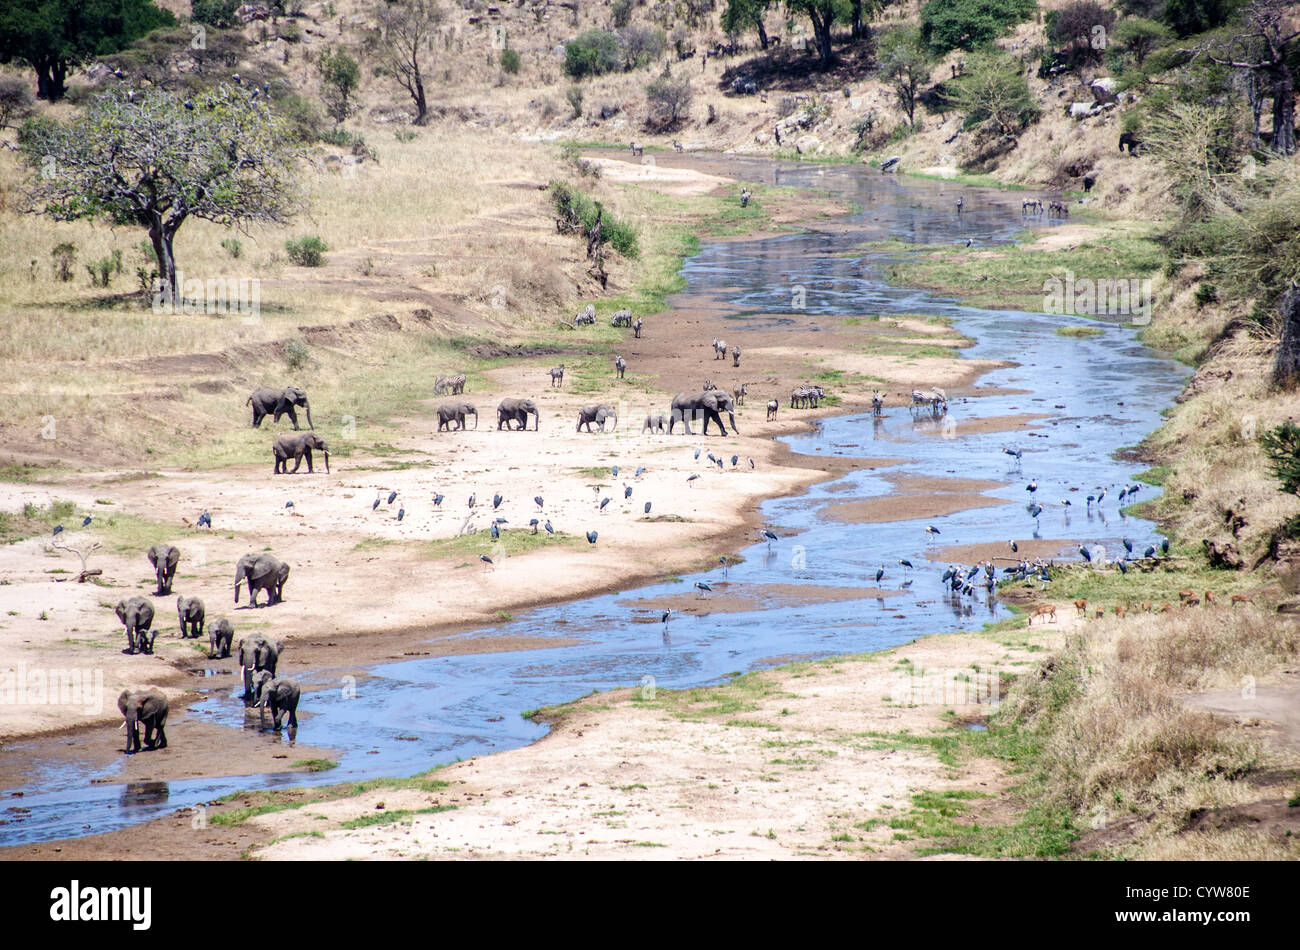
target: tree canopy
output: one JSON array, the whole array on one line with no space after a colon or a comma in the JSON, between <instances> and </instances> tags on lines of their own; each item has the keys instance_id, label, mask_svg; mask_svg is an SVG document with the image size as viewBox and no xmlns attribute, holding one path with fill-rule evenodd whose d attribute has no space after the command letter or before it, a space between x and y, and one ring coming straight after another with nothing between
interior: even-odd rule
<instances>
[{"instance_id":1,"label":"tree canopy","mask_svg":"<svg viewBox=\"0 0 1300 950\"><path fill-rule=\"evenodd\" d=\"M192 216L232 227L256 223L283 224L299 209L297 147L292 145L282 118L242 87L222 84L196 104L155 88L135 92L121 87L94 99L89 107L64 124L47 119L31 120L20 129L19 147L33 174L25 193L30 210L59 220L104 219L115 225L145 227L153 246L164 291L172 304L179 303L173 241L181 225Z\"/></svg>"},{"instance_id":2,"label":"tree canopy","mask_svg":"<svg viewBox=\"0 0 1300 950\"><path fill-rule=\"evenodd\" d=\"M90 59L118 51L155 28L176 25L177 21L171 13L154 5L150 0L5 0L0 6L0 63L23 61L37 73L39 98L56 101L64 96L68 71Z\"/></svg>"},{"instance_id":3,"label":"tree canopy","mask_svg":"<svg viewBox=\"0 0 1300 950\"><path fill-rule=\"evenodd\" d=\"M987 45L1008 31L1011 26L1028 18L1036 9L1035 0L929 0L921 8L921 27L924 40L938 52L946 52L959 48L970 51Z\"/></svg>"}]
</instances>

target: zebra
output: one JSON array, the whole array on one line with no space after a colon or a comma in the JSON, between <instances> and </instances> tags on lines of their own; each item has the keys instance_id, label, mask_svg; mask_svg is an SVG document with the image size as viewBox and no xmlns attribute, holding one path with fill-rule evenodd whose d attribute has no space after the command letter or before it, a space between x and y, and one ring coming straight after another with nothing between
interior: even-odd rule
<instances>
[{"instance_id":1,"label":"zebra","mask_svg":"<svg viewBox=\"0 0 1300 950\"><path fill-rule=\"evenodd\" d=\"M639 315L632 326L635 338L641 338L641 333L643 325L642 320Z\"/></svg>"},{"instance_id":2,"label":"zebra","mask_svg":"<svg viewBox=\"0 0 1300 950\"><path fill-rule=\"evenodd\" d=\"M741 352L738 346L732 346L733 368L737 368L739 367Z\"/></svg>"},{"instance_id":3,"label":"zebra","mask_svg":"<svg viewBox=\"0 0 1300 950\"><path fill-rule=\"evenodd\" d=\"M615 368L619 379L624 378L624 374L627 366L627 363L621 355L616 355L614 361Z\"/></svg>"},{"instance_id":4,"label":"zebra","mask_svg":"<svg viewBox=\"0 0 1300 950\"><path fill-rule=\"evenodd\" d=\"M772 399L767 404L767 421L776 420L779 407L779 403L777 399Z\"/></svg>"},{"instance_id":5,"label":"zebra","mask_svg":"<svg viewBox=\"0 0 1300 950\"><path fill-rule=\"evenodd\" d=\"M614 312L611 321L611 326L616 327L632 327L632 315L631 311L625 309Z\"/></svg>"},{"instance_id":6,"label":"zebra","mask_svg":"<svg viewBox=\"0 0 1300 950\"><path fill-rule=\"evenodd\" d=\"M639 157L643 155L643 147L633 141L628 145L634 157Z\"/></svg>"},{"instance_id":7,"label":"zebra","mask_svg":"<svg viewBox=\"0 0 1300 950\"><path fill-rule=\"evenodd\" d=\"M743 383L736 387L733 388L733 397L737 405L743 405L745 397L747 394L747 383Z\"/></svg>"},{"instance_id":8,"label":"zebra","mask_svg":"<svg viewBox=\"0 0 1300 950\"><path fill-rule=\"evenodd\" d=\"M715 351L715 360L720 359L725 359L727 348L726 342L715 338L712 345Z\"/></svg>"},{"instance_id":9,"label":"zebra","mask_svg":"<svg viewBox=\"0 0 1300 950\"><path fill-rule=\"evenodd\" d=\"M550 369L548 372L552 380L552 387L562 386L564 371L564 364L558 366Z\"/></svg>"},{"instance_id":10,"label":"zebra","mask_svg":"<svg viewBox=\"0 0 1300 950\"><path fill-rule=\"evenodd\" d=\"M879 416L883 414L884 395L881 391L877 390L872 393L872 399L873 415Z\"/></svg>"},{"instance_id":11,"label":"zebra","mask_svg":"<svg viewBox=\"0 0 1300 950\"><path fill-rule=\"evenodd\" d=\"M594 325L596 317L595 308L593 304L589 304L576 316L574 320L575 325Z\"/></svg>"},{"instance_id":12,"label":"zebra","mask_svg":"<svg viewBox=\"0 0 1300 950\"><path fill-rule=\"evenodd\" d=\"M703 391L708 392L716 389L717 388L715 384L712 379L706 379L703 384Z\"/></svg>"}]
</instances>

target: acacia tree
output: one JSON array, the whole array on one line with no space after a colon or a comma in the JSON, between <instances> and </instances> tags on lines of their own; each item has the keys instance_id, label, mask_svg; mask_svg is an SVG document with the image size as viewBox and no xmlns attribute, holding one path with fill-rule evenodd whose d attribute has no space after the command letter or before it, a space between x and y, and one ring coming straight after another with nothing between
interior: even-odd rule
<instances>
[{"instance_id":1,"label":"acacia tree","mask_svg":"<svg viewBox=\"0 0 1300 950\"><path fill-rule=\"evenodd\" d=\"M151 30L161 26L174 26L177 20L171 13L154 5L150 0L5 0L0 5L0 64L18 60L30 66L37 74L39 98L55 102L64 96L67 72L91 58L120 50Z\"/></svg>"},{"instance_id":2,"label":"acacia tree","mask_svg":"<svg viewBox=\"0 0 1300 950\"><path fill-rule=\"evenodd\" d=\"M807 16L812 23L820 64L824 67L829 66L832 60L831 34L834 23L847 21L851 16L852 9L851 0L786 0L786 6L789 11Z\"/></svg>"},{"instance_id":3,"label":"acacia tree","mask_svg":"<svg viewBox=\"0 0 1300 950\"><path fill-rule=\"evenodd\" d=\"M1255 0L1245 10L1241 27L1226 41L1214 42L1181 52L1191 52L1194 57L1203 55L1213 63L1247 71L1251 76L1264 81L1272 90L1273 149L1286 156L1295 151L1295 83L1290 60L1296 55L1295 41L1300 37L1300 28L1290 28L1294 23L1295 5L1284 0Z\"/></svg>"},{"instance_id":4,"label":"acacia tree","mask_svg":"<svg viewBox=\"0 0 1300 950\"><path fill-rule=\"evenodd\" d=\"M443 21L443 10L432 0L393 0L379 4L376 15L380 25L380 36L377 48L383 73L393 77L410 95L416 107L415 125L424 125L428 111L424 80L424 70L433 54L433 47L438 25Z\"/></svg>"},{"instance_id":5,"label":"acacia tree","mask_svg":"<svg viewBox=\"0 0 1300 950\"><path fill-rule=\"evenodd\" d=\"M762 50L768 50L769 40L765 30L764 17L772 0L728 0L721 22L723 30L729 35L740 32L745 29L753 28L757 30Z\"/></svg>"},{"instance_id":6,"label":"acacia tree","mask_svg":"<svg viewBox=\"0 0 1300 950\"><path fill-rule=\"evenodd\" d=\"M119 88L96 98L88 108L65 123L31 120L19 131L19 150L34 173L25 191L29 210L62 221L103 218L118 226L136 226L146 229L155 254L163 293L173 307L181 304L173 245L177 230L192 217L241 228L253 223L285 224L300 206L296 184L298 151L281 117L240 87L224 85L214 88L197 105L156 88L140 91Z\"/></svg>"},{"instance_id":7,"label":"acacia tree","mask_svg":"<svg viewBox=\"0 0 1300 950\"><path fill-rule=\"evenodd\" d=\"M906 26L891 30L882 44L879 73L893 88L897 102L907 116L909 125L915 125L915 108L921 88L930 78L930 65L918 27Z\"/></svg>"}]
</instances>

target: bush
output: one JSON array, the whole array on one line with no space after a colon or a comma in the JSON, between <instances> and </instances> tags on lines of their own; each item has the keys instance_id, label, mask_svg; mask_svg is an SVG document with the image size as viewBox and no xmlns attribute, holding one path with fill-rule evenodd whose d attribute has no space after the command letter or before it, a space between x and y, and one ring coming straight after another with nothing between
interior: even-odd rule
<instances>
[{"instance_id":1,"label":"bush","mask_svg":"<svg viewBox=\"0 0 1300 950\"><path fill-rule=\"evenodd\" d=\"M584 234L594 225L596 214L595 201L565 182L552 182L549 189L554 209L561 220L576 221ZM607 209L603 209L602 220L602 233L606 242L626 258L636 258L639 253L638 236L633 226L618 218Z\"/></svg>"},{"instance_id":2,"label":"bush","mask_svg":"<svg viewBox=\"0 0 1300 950\"><path fill-rule=\"evenodd\" d=\"M566 74L575 79L581 79L590 75L601 75L619 70L622 62L618 38L613 34L605 31L592 29L583 33L566 45L564 70Z\"/></svg>"},{"instance_id":3,"label":"bush","mask_svg":"<svg viewBox=\"0 0 1300 950\"><path fill-rule=\"evenodd\" d=\"M240 258L242 254L242 244L237 238L225 238L220 243L222 248L234 259Z\"/></svg>"},{"instance_id":4,"label":"bush","mask_svg":"<svg viewBox=\"0 0 1300 950\"><path fill-rule=\"evenodd\" d=\"M582 105L584 98L584 93L580 86L572 85L566 91L566 98L572 110L573 118L578 118L581 114Z\"/></svg>"},{"instance_id":5,"label":"bush","mask_svg":"<svg viewBox=\"0 0 1300 950\"><path fill-rule=\"evenodd\" d=\"M1113 11L1104 8L1095 0L1076 0L1066 6L1049 14L1047 26L1048 37L1057 47L1063 47L1069 61L1073 65L1100 62L1107 42L1107 32L1117 19Z\"/></svg>"},{"instance_id":6,"label":"bush","mask_svg":"<svg viewBox=\"0 0 1300 950\"><path fill-rule=\"evenodd\" d=\"M1113 47L1132 57L1137 64L1142 64L1151 51L1169 42L1173 37L1172 31L1163 24L1153 20L1135 17L1122 20L1111 30L1110 40Z\"/></svg>"},{"instance_id":7,"label":"bush","mask_svg":"<svg viewBox=\"0 0 1300 950\"><path fill-rule=\"evenodd\" d=\"M507 48L502 50L500 57L500 66L503 72L510 74L518 74L521 64L519 54L515 51Z\"/></svg>"},{"instance_id":8,"label":"bush","mask_svg":"<svg viewBox=\"0 0 1300 950\"><path fill-rule=\"evenodd\" d=\"M663 31L653 27L641 25L631 25L619 31L619 41L623 51L625 69L629 69L642 67L662 56L666 46L666 37Z\"/></svg>"},{"instance_id":9,"label":"bush","mask_svg":"<svg viewBox=\"0 0 1300 950\"><path fill-rule=\"evenodd\" d=\"M291 371L298 372L305 368L310 360L310 351L304 340L300 338L295 338L286 342L284 346L284 353L286 364Z\"/></svg>"},{"instance_id":10,"label":"bush","mask_svg":"<svg viewBox=\"0 0 1300 950\"><path fill-rule=\"evenodd\" d=\"M323 96L327 112L337 123L341 123L356 111L350 99L359 86L360 70L357 62L345 52L338 50L326 50L317 62L323 86Z\"/></svg>"},{"instance_id":11,"label":"bush","mask_svg":"<svg viewBox=\"0 0 1300 950\"><path fill-rule=\"evenodd\" d=\"M635 5L635 0L613 0L611 11L614 27L625 27L630 21L631 15Z\"/></svg>"},{"instance_id":12,"label":"bush","mask_svg":"<svg viewBox=\"0 0 1300 950\"><path fill-rule=\"evenodd\" d=\"M0 128L8 127L13 123L26 117L34 104L34 99L28 87L27 82L17 77L0 77Z\"/></svg>"},{"instance_id":13,"label":"bush","mask_svg":"<svg viewBox=\"0 0 1300 950\"><path fill-rule=\"evenodd\" d=\"M291 133L296 140L306 143L313 143L321 139L323 123L320 112L313 103L301 96L289 95L277 101L276 106L278 110L285 119Z\"/></svg>"},{"instance_id":14,"label":"bush","mask_svg":"<svg viewBox=\"0 0 1300 950\"><path fill-rule=\"evenodd\" d=\"M1034 0L928 0L921 9L921 28L924 41L937 51L945 53L958 48L970 50L986 46L1008 31L1011 26L1024 20L1034 13L1036 6Z\"/></svg>"},{"instance_id":15,"label":"bush","mask_svg":"<svg viewBox=\"0 0 1300 950\"><path fill-rule=\"evenodd\" d=\"M674 126L688 110L693 98L693 91L688 78L674 79L666 72L647 86L647 98L652 110L662 126Z\"/></svg>"},{"instance_id":16,"label":"bush","mask_svg":"<svg viewBox=\"0 0 1300 950\"><path fill-rule=\"evenodd\" d=\"M66 283L72 279L71 267L77 253L77 246L69 242L62 242L54 246L51 252L53 270L57 279Z\"/></svg>"},{"instance_id":17,"label":"bush","mask_svg":"<svg viewBox=\"0 0 1300 950\"><path fill-rule=\"evenodd\" d=\"M963 127L1003 136L1013 135L1037 120L1041 114L1017 61L1009 56L998 53L985 53L973 58L966 73L950 83L952 101L966 116Z\"/></svg>"},{"instance_id":18,"label":"bush","mask_svg":"<svg viewBox=\"0 0 1300 950\"><path fill-rule=\"evenodd\" d=\"M323 254L328 248L325 242L317 236L311 235L286 241L285 246L289 260L294 264L299 266L314 267L322 266L325 262Z\"/></svg>"},{"instance_id":19,"label":"bush","mask_svg":"<svg viewBox=\"0 0 1300 950\"><path fill-rule=\"evenodd\" d=\"M191 19L195 22L206 24L218 28L228 28L234 26L237 22L235 14L239 4L239 0L191 0Z\"/></svg>"}]
</instances>

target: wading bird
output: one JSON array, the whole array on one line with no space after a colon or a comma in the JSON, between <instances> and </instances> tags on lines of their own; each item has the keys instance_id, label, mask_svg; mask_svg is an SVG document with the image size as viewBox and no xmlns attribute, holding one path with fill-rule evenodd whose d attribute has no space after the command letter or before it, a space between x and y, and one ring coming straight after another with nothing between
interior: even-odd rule
<instances>
[{"instance_id":1,"label":"wading bird","mask_svg":"<svg viewBox=\"0 0 1300 950\"><path fill-rule=\"evenodd\" d=\"M441 493L436 493L433 498L433 503L435 507L440 507L441 504L445 496Z\"/></svg>"},{"instance_id":2,"label":"wading bird","mask_svg":"<svg viewBox=\"0 0 1300 950\"><path fill-rule=\"evenodd\" d=\"M1078 549L1080 554L1084 559L1087 562L1091 563L1092 559L1092 555L1090 551L1087 547L1080 545Z\"/></svg>"},{"instance_id":3,"label":"wading bird","mask_svg":"<svg viewBox=\"0 0 1300 950\"><path fill-rule=\"evenodd\" d=\"M535 518L530 520L529 524L532 529L532 534L536 535L538 532L539 520Z\"/></svg>"},{"instance_id":4,"label":"wading bird","mask_svg":"<svg viewBox=\"0 0 1300 950\"><path fill-rule=\"evenodd\" d=\"M472 510L475 506L476 494L470 494L468 501L468 507Z\"/></svg>"},{"instance_id":5,"label":"wading bird","mask_svg":"<svg viewBox=\"0 0 1300 950\"><path fill-rule=\"evenodd\" d=\"M500 534L500 530L498 525L495 522L490 525L490 531L491 537L495 540L499 539Z\"/></svg>"},{"instance_id":6,"label":"wading bird","mask_svg":"<svg viewBox=\"0 0 1300 950\"><path fill-rule=\"evenodd\" d=\"M1133 543L1130 538L1124 537L1121 542L1123 545L1127 553L1131 554L1133 551Z\"/></svg>"},{"instance_id":7,"label":"wading bird","mask_svg":"<svg viewBox=\"0 0 1300 950\"><path fill-rule=\"evenodd\" d=\"M765 528L761 533L763 538L766 540L770 550L771 543L780 539L769 529Z\"/></svg>"},{"instance_id":8,"label":"wading bird","mask_svg":"<svg viewBox=\"0 0 1300 950\"><path fill-rule=\"evenodd\" d=\"M940 530L931 525L927 525L925 532L929 537L931 541L935 535L941 534Z\"/></svg>"},{"instance_id":9,"label":"wading bird","mask_svg":"<svg viewBox=\"0 0 1300 950\"><path fill-rule=\"evenodd\" d=\"M899 559L898 561L899 565L904 567L910 570L914 568L912 564L909 559Z\"/></svg>"},{"instance_id":10,"label":"wading bird","mask_svg":"<svg viewBox=\"0 0 1300 950\"><path fill-rule=\"evenodd\" d=\"M625 499L629 499L632 495L633 491L631 486L625 485L624 495Z\"/></svg>"},{"instance_id":11,"label":"wading bird","mask_svg":"<svg viewBox=\"0 0 1300 950\"><path fill-rule=\"evenodd\" d=\"M586 531L586 537L589 543L590 544L594 545L598 537L598 532L594 530Z\"/></svg>"},{"instance_id":12,"label":"wading bird","mask_svg":"<svg viewBox=\"0 0 1300 950\"><path fill-rule=\"evenodd\" d=\"M498 493L493 495L493 508L494 510L498 509L503 500L503 496Z\"/></svg>"},{"instance_id":13,"label":"wading bird","mask_svg":"<svg viewBox=\"0 0 1300 950\"><path fill-rule=\"evenodd\" d=\"M538 507L539 511L543 510L544 506L544 502L543 497L539 495L540 496L535 496L534 500Z\"/></svg>"},{"instance_id":14,"label":"wading bird","mask_svg":"<svg viewBox=\"0 0 1300 950\"><path fill-rule=\"evenodd\" d=\"M639 479L645 471L645 466L640 466L635 470L634 477Z\"/></svg>"},{"instance_id":15,"label":"wading bird","mask_svg":"<svg viewBox=\"0 0 1300 950\"><path fill-rule=\"evenodd\" d=\"M648 515L651 511L652 503L647 501L644 506L644 513Z\"/></svg>"},{"instance_id":16,"label":"wading bird","mask_svg":"<svg viewBox=\"0 0 1300 950\"><path fill-rule=\"evenodd\" d=\"M211 517L208 511L206 510L198 517L198 525L211 529L212 525ZM89 518L86 522L89 523Z\"/></svg>"},{"instance_id":17,"label":"wading bird","mask_svg":"<svg viewBox=\"0 0 1300 950\"><path fill-rule=\"evenodd\" d=\"M372 511L376 511L382 500L382 497L377 497L374 501L372 505Z\"/></svg>"},{"instance_id":18,"label":"wading bird","mask_svg":"<svg viewBox=\"0 0 1300 950\"><path fill-rule=\"evenodd\" d=\"M478 556L480 560L484 565L485 573L489 567L494 565L493 561L487 554L482 554Z\"/></svg>"},{"instance_id":19,"label":"wading bird","mask_svg":"<svg viewBox=\"0 0 1300 950\"><path fill-rule=\"evenodd\" d=\"M688 483L692 483L699 478L698 473L690 475L687 479Z\"/></svg>"},{"instance_id":20,"label":"wading bird","mask_svg":"<svg viewBox=\"0 0 1300 950\"><path fill-rule=\"evenodd\" d=\"M734 468L738 465L739 456L734 454L731 458L731 463Z\"/></svg>"},{"instance_id":21,"label":"wading bird","mask_svg":"<svg viewBox=\"0 0 1300 950\"><path fill-rule=\"evenodd\" d=\"M397 497L398 491L391 491L387 499L387 503L391 505Z\"/></svg>"},{"instance_id":22,"label":"wading bird","mask_svg":"<svg viewBox=\"0 0 1300 950\"><path fill-rule=\"evenodd\" d=\"M1018 553L1018 546L1015 540L1008 540L1008 544L1013 553Z\"/></svg>"},{"instance_id":23,"label":"wading bird","mask_svg":"<svg viewBox=\"0 0 1300 950\"><path fill-rule=\"evenodd\" d=\"M619 467L616 465L611 468L611 472L613 477L617 477L619 472Z\"/></svg>"},{"instance_id":24,"label":"wading bird","mask_svg":"<svg viewBox=\"0 0 1300 950\"><path fill-rule=\"evenodd\" d=\"M604 497L599 504L599 509L603 514L604 508L608 505L610 501L610 497Z\"/></svg>"},{"instance_id":25,"label":"wading bird","mask_svg":"<svg viewBox=\"0 0 1300 950\"><path fill-rule=\"evenodd\" d=\"M544 527L548 534L554 535L555 531L549 519L545 522Z\"/></svg>"},{"instance_id":26,"label":"wading bird","mask_svg":"<svg viewBox=\"0 0 1300 950\"><path fill-rule=\"evenodd\" d=\"M1036 493L1038 486L1036 479L1032 480L1026 488L1026 490L1032 493Z\"/></svg>"},{"instance_id":27,"label":"wading bird","mask_svg":"<svg viewBox=\"0 0 1300 950\"><path fill-rule=\"evenodd\" d=\"M701 581L697 581L693 586L701 592L700 596L703 597L707 595L707 593L712 591L711 586L705 582Z\"/></svg>"},{"instance_id":28,"label":"wading bird","mask_svg":"<svg viewBox=\"0 0 1300 950\"><path fill-rule=\"evenodd\" d=\"M93 516L86 516L83 520L82 526L83 528L87 527L91 524L93 520ZM202 518L207 515L205 511L204 516L200 516L200 524L203 524Z\"/></svg>"},{"instance_id":29,"label":"wading bird","mask_svg":"<svg viewBox=\"0 0 1300 950\"><path fill-rule=\"evenodd\" d=\"M64 530L64 526L60 524L60 525L55 526L51 535L56 536Z\"/></svg>"},{"instance_id":30,"label":"wading bird","mask_svg":"<svg viewBox=\"0 0 1300 950\"><path fill-rule=\"evenodd\" d=\"M404 507L399 507L397 515L397 520L400 522L404 517Z\"/></svg>"},{"instance_id":31,"label":"wading bird","mask_svg":"<svg viewBox=\"0 0 1300 950\"><path fill-rule=\"evenodd\" d=\"M875 575L875 583L878 585L884 576L885 572L883 565L881 565Z\"/></svg>"},{"instance_id":32,"label":"wading bird","mask_svg":"<svg viewBox=\"0 0 1300 950\"><path fill-rule=\"evenodd\" d=\"M289 509L294 507L294 503L292 500L286 501L284 508Z\"/></svg>"}]
</instances>

